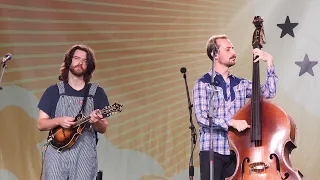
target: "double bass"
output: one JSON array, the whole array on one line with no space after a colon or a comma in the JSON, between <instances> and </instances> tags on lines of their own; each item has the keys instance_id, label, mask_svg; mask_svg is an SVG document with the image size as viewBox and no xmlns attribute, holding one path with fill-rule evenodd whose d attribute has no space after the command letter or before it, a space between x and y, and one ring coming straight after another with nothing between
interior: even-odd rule
<instances>
[{"instance_id":1,"label":"double bass","mask_svg":"<svg viewBox=\"0 0 320 180\"><path fill-rule=\"evenodd\" d=\"M239 133L235 128L229 128L228 132L230 149L234 153L236 161L236 166L235 171L232 176L225 179L228 180L302 180L303 176L300 171L292 167L290 160L290 155L293 149L297 147L295 143L296 126L292 118L282 109L265 98L261 93L259 69L259 61L253 63L252 86L252 94L251 98L232 118L236 120L246 120L251 127ZM260 16L255 16L253 22L255 29L253 35L252 44L253 48L257 48L261 49L265 41L264 37L263 20Z\"/></svg>"}]
</instances>

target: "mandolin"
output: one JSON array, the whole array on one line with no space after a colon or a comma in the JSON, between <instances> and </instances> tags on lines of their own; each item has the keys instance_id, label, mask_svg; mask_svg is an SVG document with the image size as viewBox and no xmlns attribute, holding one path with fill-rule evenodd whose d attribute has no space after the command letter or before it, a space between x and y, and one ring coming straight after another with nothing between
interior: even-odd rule
<instances>
[{"instance_id":1,"label":"mandolin","mask_svg":"<svg viewBox=\"0 0 320 180\"><path fill-rule=\"evenodd\" d=\"M90 119L90 117L87 117L81 113L75 117L75 120L76 124L69 128L64 128L60 126L57 127L51 130L48 137L48 143L50 143L57 151L61 152L73 146L77 140L77 139L82 133L85 127L89 124L88 122ZM116 103L113 104L105 107L101 110L100 109L101 114L106 115L106 117L108 117L114 114L118 113L122 111L122 107L123 105Z\"/></svg>"}]
</instances>

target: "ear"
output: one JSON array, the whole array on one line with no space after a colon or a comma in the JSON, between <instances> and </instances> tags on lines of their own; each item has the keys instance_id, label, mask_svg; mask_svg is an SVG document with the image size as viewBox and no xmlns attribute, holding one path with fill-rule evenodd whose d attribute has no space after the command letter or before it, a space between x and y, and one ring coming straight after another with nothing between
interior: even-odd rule
<instances>
[{"instance_id":1,"label":"ear","mask_svg":"<svg viewBox=\"0 0 320 180\"><path fill-rule=\"evenodd\" d=\"M217 54L213 60L218 60L218 55L220 54ZM211 56L213 57L213 52L211 52Z\"/></svg>"},{"instance_id":2,"label":"ear","mask_svg":"<svg viewBox=\"0 0 320 180\"><path fill-rule=\"evenodd\" d=\"M213 57L213 50L211 53L211 57ZM217 54L216 57L212 60L217 60Z\"/></svg>"},{"instance_id":3,"label":"ear","mask_svg":"<svg viewBox=\"0 0 320 180\"><path fill-rule=\"evenodd\" d=\"M219 47L216 45L214 45L212 50L211 53L211 57L213 57L215 52L216 57L215 55L214 61L215 60L219 59L217 58L219 53Z\"/></svg>"}]
</instances>

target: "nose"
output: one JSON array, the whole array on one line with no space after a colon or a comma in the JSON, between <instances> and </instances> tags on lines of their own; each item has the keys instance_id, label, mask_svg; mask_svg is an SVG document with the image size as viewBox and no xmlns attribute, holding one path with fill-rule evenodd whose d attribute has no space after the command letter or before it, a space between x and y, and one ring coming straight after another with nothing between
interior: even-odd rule
<instances>
[{"instance_id":1,"label":"nose","mask_svg":"<svg viewBox=\"0 0 320 180\"><path fill-rule=\"evenodd\" d=\"M231 49L231 53L235 55L236 53L234 49Z\"/></svg>"},{"instance_id":2,"label":"nose","mask_svg":"<svg viewBox=\"0 0 320 180\"><path fill-rule=\"evenodd\" d=\"M232 49L231 52L232 56L236 56L236 54L235 50Z\"/></svg>"}]
</instances>

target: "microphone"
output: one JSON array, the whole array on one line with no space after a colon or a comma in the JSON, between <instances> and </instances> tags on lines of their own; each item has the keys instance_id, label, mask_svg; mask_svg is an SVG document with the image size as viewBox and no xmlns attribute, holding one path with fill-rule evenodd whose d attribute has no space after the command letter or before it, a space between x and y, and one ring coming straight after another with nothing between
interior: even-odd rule
<instances>
[{"instance_id":1,"label":"microphone","mask_svg":"<svg viewBox=\"0 0 320 180\"><path fill-rule=\"evenodd\" d=\"M5 71L5 70L7 67L6 61L10 60L12 57L13 56L9 53L7 53L1 61L0 65L1 64L3 64L2 67L0 77L0 85ZM4 89L2 88L4 87L0 86L0 90Z\"/></svg>"},{"instance_id":2,"label":"microphone","mask_svg":"<svg viewBox=\"0 0 320 180\"><path fill-rule=\"evenodd\" d=\"M3 63L7 63L5 62L11 60L12 56L10 53L7 53L4 57L2 61L0 62Z\"/></svg>"},{"instance_id":3,"label":"microphone","mask_svg":"<svg viewBox=\"0 0 320 180\"><path fill-rule=\"evenodd\" d=\"M219 52L219 47L216 46L218 45L214 45L212 49L213 54L213 58L215 58L215 57Z\"/></svg>"},{"instance_id":4,"label":"microphone","mask_svg":"<svg viewBox=\"0 0 320 180\"><path fill-rule=\"evenodd\" d=\"M183 66L180 70L181 73L186 73L187 69L184 67Z\"/></svg>"}]
</instances>

